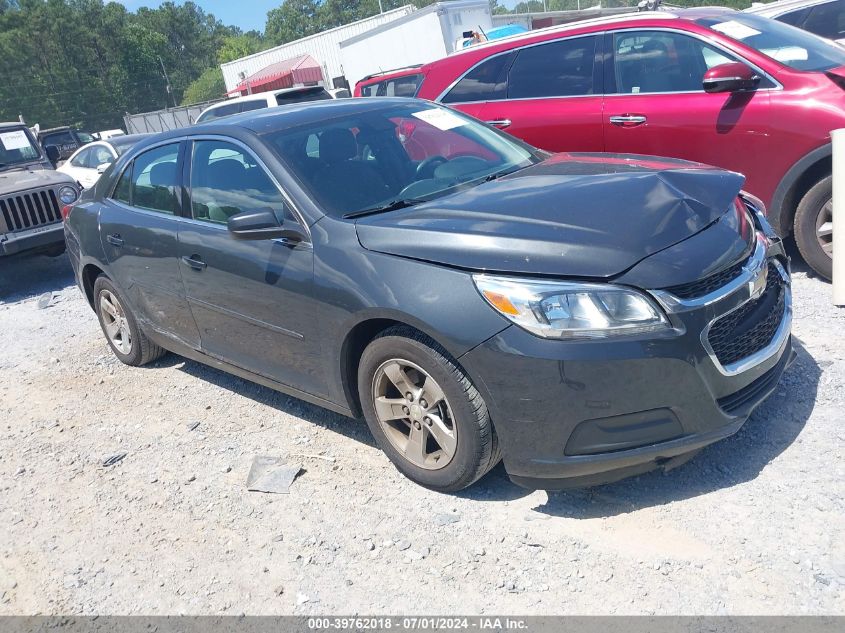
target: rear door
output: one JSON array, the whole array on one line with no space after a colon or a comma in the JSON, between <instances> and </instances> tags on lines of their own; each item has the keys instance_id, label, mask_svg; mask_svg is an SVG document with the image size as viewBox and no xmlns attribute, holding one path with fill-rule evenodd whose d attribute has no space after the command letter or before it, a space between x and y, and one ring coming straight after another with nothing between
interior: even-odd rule
<instances>
[{"instance_id":1,"label":"rear door","mask_svg":"<svg viewBox=\"0 0 845 633\"><path fill-rule=\"evenodd\" d=\"M100 236L109 266L109 273L134 308L134 312L142 323L195 348L199 348L199 335L187 302L181 276L177 238L181 205L180 167L184 142L170 141L147 150L137 156L124 170L110 196L105 199L100 211Z\"/></svg>"},{"instance_id":2,"label":"rear door","mask_svg":"<svg viewBox=\"0 0 845 633\"><path fill-rule=\"evenodd\" d=\"M551 151L603 151L601 64L598 56L600 35L589 34L563 38L531 45L497 55L482 62L467 73L442 99L443 103L451 104L536 146ZM466 103L468 95L473 101Z\"/></svg>"},{"instance_id":3,"label":"rear door","mask_svg":"<svg viewBox=\"0 0 845 633\"><path fill-rule=\"evenodd\" d=\"M742 60L727 51L690 34L664 29L626 30L608 34L613 63L608 65L605 80L606 89L604 113L606 151L673 157L698 161L746 174L748 190L761 196L765 188L764 174L758 166L766 164L771 145L769 139L770 91L776 85L765 76L755 92L706 94L702 87L704 72L717 65Z\"/></svg>"},{"instance_id":4,"label":"rear door","mask_svg":"<svg viewBox=\"0 0 845 633\"><path fill-rule=\"evenodd\" d=\"M602 83L601 64L598 58L600 35L590 34L564 38L519 49L507 73L507 97L501 100L492 100L485 105L480 117L537 147L554 152L569 151L604 151L602 123Z\"/></svg>"},{"instance_id":5,"label":"rear door","mask_svg":"<svg viewBox=\"0 0 845 633\"><path fill-rule=\"evenodd\" d=\"M308 234L289 200L263 165L248 148L230 139L198 138L193 141L189 152L190 218L184 220L179 234L181 263L187 297L200 330L202 350L207 354L314 395L326 395L325 371L319 364L319 339L324 334L317 330L312 292L313 252L310 241L290 242L282 239L242 240L234 238L227 228L228 218L239 212L271 208L285 225Z\"/></svg>"}]
</instances>

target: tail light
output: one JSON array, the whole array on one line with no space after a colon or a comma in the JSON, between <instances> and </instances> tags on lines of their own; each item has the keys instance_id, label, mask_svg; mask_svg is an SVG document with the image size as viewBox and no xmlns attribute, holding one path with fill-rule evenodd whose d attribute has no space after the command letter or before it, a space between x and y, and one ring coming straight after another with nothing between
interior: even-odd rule
<instances>
[{"instance_id":1,"label":"tail light","mask_svg":"<svg viewBox=\"0 0 845 633\"><path fill-rule=\"evenodd\" d=\"M69 205L64 205L61 209L61 214L62 220L63 222L68 221L67 220L74 205L72 204L67 204Z\"/></svg>"}]
</instances>

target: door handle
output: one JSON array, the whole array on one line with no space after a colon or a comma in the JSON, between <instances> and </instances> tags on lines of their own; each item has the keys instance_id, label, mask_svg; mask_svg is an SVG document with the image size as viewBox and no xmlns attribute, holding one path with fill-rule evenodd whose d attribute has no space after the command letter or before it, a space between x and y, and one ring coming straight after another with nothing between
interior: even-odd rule
<instances>
[{"instance_id":1,"label":"door handle","mask_svg":"<svg viewBox=\"0 0 845 633\"><path fill-rule=\"evenodd\" d=\"M617 115L609 117L610 123L622 127L635 127L646 123L647 117L640 115L629 115Z\"/></svg>"},{"instance_id":2,"label":"door handle","mask_svg":"<svg viewBox=\"0 0 845 633\"><path fill-rule=\"evenodd\" d=\"M487 124L495 126L499 128L504 128L509 127L513 122L509 119L495 119L486 121Z\"/></svg>"},{"instance_id":3,"label":"door handle","mask_svg":"<svg viewBox=\"0 0 845 633\"><path fill-rule=\"evenodd\" d=\"M106 238L109 243L115 246L122 246L124 243L124 241L119 234L109 234Z\"/></svg>"},{"instance_id":4,"label":"door handle","mask_svg":"<svg viewBox=\"0 0 845 633\"><path fill-rule=\"evenodd\" d=\"M206 268L207 264L203 262L199 255L195 255L189 256L182 256L181 260L191 268L195 270L200 271Z\"/></svg>"}]
</instances>

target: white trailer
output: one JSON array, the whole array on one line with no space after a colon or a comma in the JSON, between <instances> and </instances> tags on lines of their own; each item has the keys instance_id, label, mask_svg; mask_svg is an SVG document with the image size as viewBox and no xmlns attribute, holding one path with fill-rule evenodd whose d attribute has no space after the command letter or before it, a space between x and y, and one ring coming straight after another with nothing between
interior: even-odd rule
<instances>
[{"instance_id":1,"label":"white trailer","mask_svg":"<svg viewBox=\"0 0 845 633\"><path fill-rule=\"evenodd\" d=\"M406 16L415 11L415 7L409 4L393 10L382 13L345 25L310 36L267 50L222 64L221 68L227 91L231 91L239 84L243 77L248 77L274 63L304 55L310 55L322 65L326 83L331 87L340 87L333 85L333 80L342 76L343 72L340 58L339 43L344 40Z\"/></svg>"},{"instance_id":2,"label":"white trailer","mask_svg":"<svg viewBox=\"0 0 845 633\"><path fill-rule=\"evenodd\" d=\"M455 50L455 44L466 31L489 30L492 26L490 6L488 0L454 0L433 4L400 18L344 40L340 42L340 55L344 74L351 87L367 75L397 68L427 63L443 57Z\"/></svg>"}]
</instances>

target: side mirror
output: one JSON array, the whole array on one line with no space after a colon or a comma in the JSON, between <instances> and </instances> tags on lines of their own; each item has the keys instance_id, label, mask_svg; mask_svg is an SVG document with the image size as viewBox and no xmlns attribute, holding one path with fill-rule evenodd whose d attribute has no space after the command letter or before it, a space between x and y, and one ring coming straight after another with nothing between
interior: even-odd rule
<instances>
[{"instance_id":1,"label":"side mirror","mask_svg":"<svg viewBox=\"0 0 845 633\"><path fill-rule=\"evenodd\" d=\"M761 79L747 64L739 62L731 62L715 66L706 72L702 81L704 91L708 93L719 93L755 90Z\"/></svg>"},{"instance_id":2,"label":"side mirror","mask_svg":"<svg viewBox=\"0 0 845 633\"><path fill-rule=\"evenodd\" d=\"M100 175L104 173L108 167L112 164L110 163L104 163L99 165L98 165L96 169L98 175Z\"/></svg>"},{"instance_id":3,"label":"side mirror","mask_svg":"<svg viewBox=\"0 0 845 633\"><path fill-rule=\"evenodd\" d=\"M227 226L230 233L236 238L246 240L260 240L285 238L292 242L299 242L303 238L299 232L287 229L280 225L274 212L268 208L258 210L242 212L232 216L228 220Z\"/></svg>"},{"instance_id":4,"label":"side mirror","mask_svg":"<svg viewBox=\"0 0 845 633\"><path fill-rule=\"evenodd\" d=\"M47 145L45 148L45 154L49 161L55 165L60 159L60 154L58 148L54 145Z\"/></svg>"}]
</instances>

